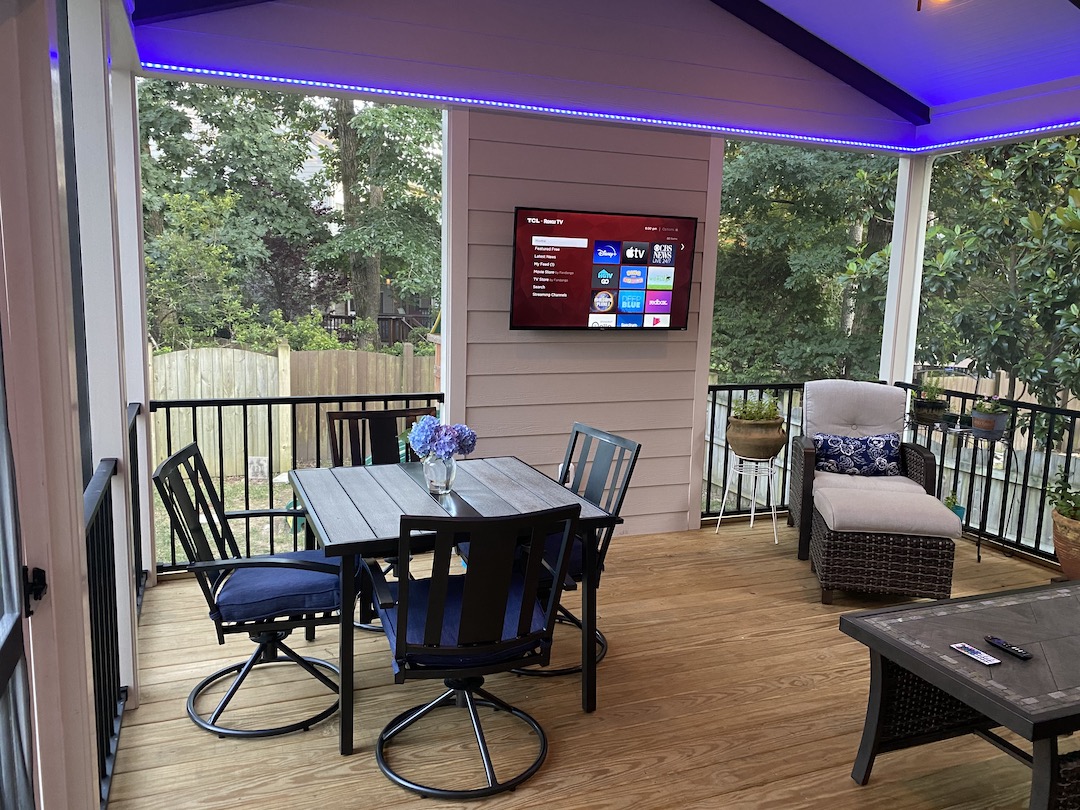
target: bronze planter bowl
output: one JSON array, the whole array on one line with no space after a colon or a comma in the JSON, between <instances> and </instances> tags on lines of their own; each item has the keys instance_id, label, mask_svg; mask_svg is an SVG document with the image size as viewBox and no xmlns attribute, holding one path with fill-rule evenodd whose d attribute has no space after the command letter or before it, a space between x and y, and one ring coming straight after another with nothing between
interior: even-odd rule
<instances>
[{"instance_id":1,"label":"bronze planter bowl","mask_svg":"<svg viewBox=\"0 0 1080 810\"><path fill-rule=\"evenodd\" d=\"M729 447L734 453L743 458L768 459L775 457L786 444L787 436L782 418L759 420L747 420L729 417L727 428L727 439Z\"/></svg>"}]
</instances>

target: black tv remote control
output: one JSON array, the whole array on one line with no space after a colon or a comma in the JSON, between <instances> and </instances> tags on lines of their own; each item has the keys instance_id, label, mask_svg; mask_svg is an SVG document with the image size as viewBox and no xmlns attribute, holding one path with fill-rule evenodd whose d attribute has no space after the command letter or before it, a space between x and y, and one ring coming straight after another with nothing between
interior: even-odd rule
<instances>
[{"instance_id":1,"label":"black tv remote control","mask_svg":"<svg viewBox=\"0 0 1080 810\"><path fill-rule=\"evenodd\" d=\"M1031 659L1034 656L1029 652L1019 647L1013 645L995 636L988 635L983 638L990 644L1018 658L1025 660Z\"/></svg>"}]
</instances>

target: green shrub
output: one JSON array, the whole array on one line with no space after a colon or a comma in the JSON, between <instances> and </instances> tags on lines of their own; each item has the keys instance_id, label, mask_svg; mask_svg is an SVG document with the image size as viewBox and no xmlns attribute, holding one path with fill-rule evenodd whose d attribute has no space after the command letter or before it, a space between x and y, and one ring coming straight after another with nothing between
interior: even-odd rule
<instances>
[{"instance_id":1,"label":"green shrub","mask_svg":"<svg viewBox=\"0 0 1080 810\"><path fill-rule=\"evenodd\" d=\"M744 399L735 401L732 406L731 417L748 421L754 421L780 418L779 405L775 399L768 397L764 397L760 399Z\"/></svg>"},{"instance_id":2,"label":"green shrub","mask_svg":"<svg viewBox=\"0 0 1080 810\"><path fill-rule=\"evenodd\" d=\"M1048 496L1051 506L1063 516L1075 520L1080 520L1080 491L1072 486L1065 467L1064 463L1060 468L1056 479L1049 489Z\"/></svg>"}]
</instances>

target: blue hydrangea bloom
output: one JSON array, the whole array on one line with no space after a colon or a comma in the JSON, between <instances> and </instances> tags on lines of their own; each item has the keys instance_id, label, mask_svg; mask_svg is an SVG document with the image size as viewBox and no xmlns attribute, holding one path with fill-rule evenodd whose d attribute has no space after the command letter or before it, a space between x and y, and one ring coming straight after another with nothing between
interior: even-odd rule
<instances>
[{"instance_id":1,"label":"blue hydrangea bloom","mask_svg":"<svg viewBox=\"0 0 1080 810\"><path fill-rule=\"evenodd\" d=\"M475 449L477 438L476 433L463 424L441 425L435 417L429 415L418 420L411 429L408 437L409 443L415 453L420 456L434 455L446 460L457 454L467 455Z\"/></svg>"},{"instance_id":2,"label":"blue hydrangea bloom","mask_svg":"<svg viewBox=\"0 0 1080 810\"><path fill-rule=\"evenodd\" d=\"M425 415L411 427L408 439L410 445L415 453L420 456L427 456L431 451L431 447L434 440L436 431L440 426L438 419L430 415Z\"/></svg>"}]
</instances>

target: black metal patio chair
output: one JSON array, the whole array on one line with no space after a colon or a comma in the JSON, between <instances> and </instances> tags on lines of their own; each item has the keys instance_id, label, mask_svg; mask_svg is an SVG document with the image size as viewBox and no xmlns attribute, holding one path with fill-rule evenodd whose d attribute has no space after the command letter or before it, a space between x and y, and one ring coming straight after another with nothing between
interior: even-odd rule
<instances>
[{"instance_id":1,"label":"black metal patio chair","mask_svg":"<svg viewBox=\"0 0 1080 810\"><path fill-rule=\"evenodd\" d=\"M376 607L392 652L392 666L397 684L412 679L443 679L447 690L439 697L399 714L379 733L375 757L382 772L395 783L422 796L449 799L477 798L511 790L535 774L546 758L548 743L543 729L533 717L483 689L484 676L532 664L547 664L559 601L581 508L576 505L506 517L469 519L438 517L401 516L399 542L399 580L388 582L378 561L366 560L364 570L372 578ZM451 780L450 786L429 785L431 769L411 764L417 775L405 775L410 749L430 747L431 739L424 733L408 745L397 737L436 710L445 707L466 709L480 753L483 775L458 762L437 769L441 781ZM510 777L499 777L483 727L480 708L503 712L527 725L536 735L538 749L530 764ZM425 547L434 547L430 576L410 577L410 542L423 534ZM468 541L471 551L468 568L460 568L453 553L457 542ZM554 567L547 569L553 537L557 538ZM544 572L548 573L552 586L543 587Z\"/></svg>"},{"instance_id":2,"label":"black metal patio chair","mask_svg":"<svg viewBox=\"0 0 1080 810\"><path fill-rule=\"evenodd\" d=\"M266 737L307 729L334 714L338 708L338 684L330 675L340 675L337 667L321 659L301 656L284 642L294 629L306 629L312 638L316 626L340 623L340 564L327 558L320 549L247 556L241 555L229 519L303 514L294 510L269 509L227 513L196 443L192 443L163 461L152 477L188 559L188 570L195 575L208 606L221 645L229 634L247 634L257 647L247 660L226 666L201 680L188 696L187 713L197 726L221 736ZM252 727L249 721L266 716L266 710L257 705L235 708L233 701L253 670L281 664L297 665L334 695L333 703L315 714L265 727ZM200 699L217 684L231 677L232 681L210 711L200 709Z\"/></svg>"}]
</instances>

